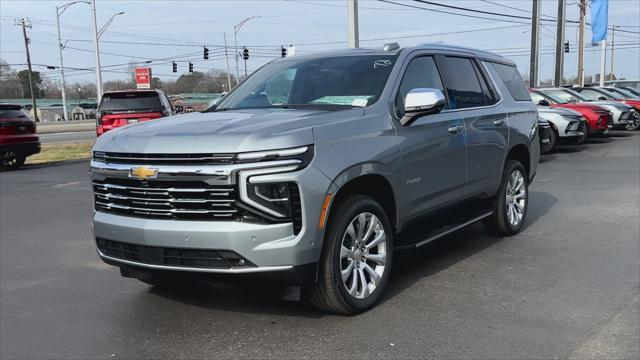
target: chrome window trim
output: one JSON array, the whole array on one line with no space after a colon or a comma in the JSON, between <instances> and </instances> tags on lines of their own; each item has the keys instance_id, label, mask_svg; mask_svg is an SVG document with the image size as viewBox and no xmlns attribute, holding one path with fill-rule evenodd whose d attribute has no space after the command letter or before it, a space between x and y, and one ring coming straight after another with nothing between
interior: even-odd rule
<instances>
[{"instance_id":1,"label":"chrome window trim","mask_svg":"<svg viewBox=\"0 0 640 360\"><path fill-rule=\"evenodd\" d=\"M125 264L135 266L153 269L166 270L172 270L187 271L209 273L219 273L236 274L255 273L277 271L283 271L292 269L294 265L272 266L267 266L251 268L229 269L207 268L201 268L177 266L173 266L150 264L116 258L104 254L98 249L96 249L100 257L111 261Z\"/></svg>"}]
</instances>

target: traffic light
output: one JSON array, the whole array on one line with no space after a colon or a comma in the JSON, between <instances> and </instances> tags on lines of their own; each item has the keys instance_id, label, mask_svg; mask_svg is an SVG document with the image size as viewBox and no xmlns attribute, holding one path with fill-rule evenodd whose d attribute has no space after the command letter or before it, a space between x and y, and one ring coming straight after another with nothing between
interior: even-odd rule
<instances>
[{"instance_id":1,"label":"traffic light","mask_svg":"<svg viewBox=\"0 0 640 360\"><path fill-rule=\"evenodd\" d=\"M204 49L203 56L205 60L208 60L209 58L209 49L206 47L204 47Z\"/></svg>"},{"instance_id":2,"label":"traffic light","mask_svg":"<svg viewBox=\"0 0 640 360\"><path fill-rule=\"evenodd\" d=\"M287 49L285 47L281 47L281 57L283 57L283 58L287 56Z\"/></svg>"},{"instance_id":3,"label":"traffic light","mask_svg":"<svg viewBox=\"0 0 640 360\"><path fill-rule=\"evenodd\" d=\"M248 60L249 58L249 50L245 47L243 50L242 54L243 60Z\"/></svg>"},{"instance_id":4,"label":"traffic light","mask_svg":"<svg viewBox=\"0 0 640 360\"><path fill-rule=\"evenodd\" d=\"M565 53L569 53L570 51L569 45L569 41L566 41L564 44L564 51Z\"/></svg>"},{"instance_id":5,"label":"traffic light","mask_svg":"<svg viewBox=\"0 0 640 360\"><path fill-rule=\"evenodd\" d=\"M193 71L193 63L189 62L189 66L188 69L190 70L188 70L191 74Z\"/></svg>"},{"instance_id":6,"label":"traffic light","mask_svg":"<svg viewBox=\"0 0 640 360\"><path fill-rule=\"evenodd\" d=\"M177 64L176 62L172 62L172 72L175 73L177 72Z\"/></svg>"}]
</instances>

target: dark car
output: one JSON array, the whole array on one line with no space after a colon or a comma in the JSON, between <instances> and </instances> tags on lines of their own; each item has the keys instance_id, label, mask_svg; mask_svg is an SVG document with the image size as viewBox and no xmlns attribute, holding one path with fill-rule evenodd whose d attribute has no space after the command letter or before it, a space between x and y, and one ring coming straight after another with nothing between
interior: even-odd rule
<instances>
[{"instance_id":1,"label":"dark car","mask_svg":"<svg viewBox=\"0 0 640 360\"><path fill-rule=\"evenodd\" d=\"M40 141L36 133L36 124L22 109L21 105L4 104L0 104L0 168L8 168L13 169L18 168L23 165L28 156L39 153L41 149Z\"/></svg>"},{"instance_id":2,"label":"dark car","mask_svg":"<svg viewBox=\"0 0 640 360\"><path fill-rule=\"evenodd\" d=\"M104 132L133 123L157 119L163 117L169 116L174 114L174 110L165 93L159 90L125 90L123 91L114 91L104 93L100 102L96 115L96 128L97 136L101 136Z\"/></svg>"},{"instance_id":3,"label":"dark car","mask_svg":"<svg viewBox=\"0 0 640 360\"><path fill-rule=\"evenodd\" d=\"M538 128L540 143L540 151L543 155L549 152L553 149L553 144L551 140L551 136L552 131L550 123L546 120L539 118L538 121Z\"/></svg>"}]
</instances>

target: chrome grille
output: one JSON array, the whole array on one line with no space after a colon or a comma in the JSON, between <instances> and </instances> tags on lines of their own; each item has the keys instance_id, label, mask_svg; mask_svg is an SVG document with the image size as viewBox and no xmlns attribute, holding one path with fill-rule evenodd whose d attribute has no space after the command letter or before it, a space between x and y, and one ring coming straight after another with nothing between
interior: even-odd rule
<instances>
[{"instance_id":1,"label":"chrome grille","mask_svg":"<svg viewBox=\"0 0 640 360\"><path fill-rule=\"evenodd\" d=\"M213 154L209 153L197 154L155 154L133 153L99 152L95 151L93 158L97 161L111 163L122 163L126 164L135 163L141 165L182 165L205 164L233 164L235 161L235 154Z\"/></svg>"},{"instance_id":2,"label":"chrome grille","mask_svg":"<svg viewBox=\"0 0 640 360\"><path fill-rule=\"evenodd\" d=\"M237 215L239 209L235 207L237 192L232 186L214 186L198 181L163 181L120 179L107 179L102 181L94 180L93 184L95 205L96 210L100 211L132 216L171 219L189 220L228 219Z\"/></svg>"}]
</instances>

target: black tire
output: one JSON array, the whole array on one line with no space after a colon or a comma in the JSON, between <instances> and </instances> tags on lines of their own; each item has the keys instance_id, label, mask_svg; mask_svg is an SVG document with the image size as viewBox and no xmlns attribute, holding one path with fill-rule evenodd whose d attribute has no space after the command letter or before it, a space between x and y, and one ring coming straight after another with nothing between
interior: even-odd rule
<instances>
[{"instance_id":1,"label":"black tire","mask_svg":"<svg viewBox=\"0 0 640 360\"><path fill-rule=\"evenodd\" d=\"M636 111L636 117L635 122L631 123L629 123L625 126L625 130L628 131L635 131L639 129L640 129L640 112Z\"/></svg>"},{"instance_id":2,"label":"black tire","mask_svg":"<svg viewBox=\"0 0 640 360\"><path fill-rule=\"evenodd\" d=\"M5 155L5 157L0 160L0 167L7 169L17 169L23 166L26 160L26 156L24 154L16 153L11 152Z\"/></svg>"},{"instance_id":3,"label":"black tire","mask_svg":"<svg viewBox=\"0 0 640 360\"><path fill-rule=\"evenodd\" d=\"M550 143L547 145L547 149L548 149L546 153L549 153L555 149L558 141L558 137L559 137L556 130L554 126L551 126L549 133L549 139Z\"/></svg>"},{"instance_id":4,"label":"black tire","mask_svg":"<svg viewBox=\"0 0 640 360\"><path fill-rule=\"evenodd\" d=\"M493 201L492 209L494 213L485 219L483 223L487 231L495 235L504 236L510 236L519 233L522 229L525 222L528 206L528 186L529 184L528 175L522 164L518 161L514 159L507 159L501 183L497 194ZM507 195L509 180L517 170L523 175L524 203L521 219L515 225L510 221L507 213L509 205Z\"/></svg>"},{"instance_id":5,"label":"black tire","mask_svg":"<svg viewBox=\"0 0 640 360\"><path fill-rule=\"evenodd\" d=\"M389 220L384 210L376 201L369 197L358 195L349 195L333 206L325 234L323 248L318 268L318 281L308 289L309 300L319 309L330 312L347 315L356 314L370 309L379 300L388 281L393 258L393 231ZM348 228L357 215L367 213L375 215L386 235L385 251L386 259L383 272L378 283L372 292L365 298L359 299L351 295L345 284L341 276L343 264L340 253ZM371 275L363 270L354 269L353 276L359 271L366 273L371 281ZM365 243L373 237L364 238ZM356 293L360 287L356 286ZM365 224L370 225L371 221Z\"/></svg>"},{"instance_id":6,"label":"black tire","mask_svg":"<svg viewBox=\"0 0 640 360\"><path fill-rule=\"evenodd\" d=\"M583 131L583 136L580 137L576 139L575 144L578 145L582 144L586 141L589 134L588 131L588 125L585 123Z\"/></svg>"}]
</instances>

